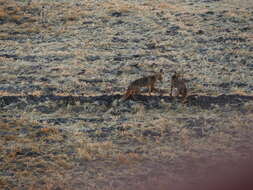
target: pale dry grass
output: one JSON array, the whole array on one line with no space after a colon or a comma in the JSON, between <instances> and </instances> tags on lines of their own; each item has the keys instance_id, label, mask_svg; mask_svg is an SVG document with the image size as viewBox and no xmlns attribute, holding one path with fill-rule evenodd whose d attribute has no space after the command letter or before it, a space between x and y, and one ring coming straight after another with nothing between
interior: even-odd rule
<instances>
[{"instance_id":1,"label":"pale dry grass","mask_svg":"<svg viewBox=\"0 0 253 190\"><path fill-rule=\"evenodd\" d=\"M77 153L79 158L82 159L90 161L92 160L101 159L107 159L111 158L111 149L113 149L113 145L112 142L108 141L108 142L87 142L84 141L84 142L81 141L77 149Z\"/></svg>"},{"instance_id":2,"label":"pale dry grass","mask_svg":"<svg viewBox=\"0 0 253 190\"><path fill-rule=\"evenodd\" d=\"M239 0L241 1L235 0L224 0L223 3L228 6L230 5L231 7L231 5L235 7L245 8L249 8L251 7L252 9L253 5L253 2L249 0Z\"/></svg>"}]
</instances>

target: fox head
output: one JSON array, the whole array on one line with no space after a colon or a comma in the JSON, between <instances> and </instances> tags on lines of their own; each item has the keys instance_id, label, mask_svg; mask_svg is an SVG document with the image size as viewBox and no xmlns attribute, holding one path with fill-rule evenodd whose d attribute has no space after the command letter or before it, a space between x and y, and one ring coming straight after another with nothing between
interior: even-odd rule
<instances>
[{"instance_id":1,"label":"fox head","mask_svg":"<svg viewBox=\"0 0 253 190\"><path fill-rule=\"evenodd\" d=\"M173 82L174 81L179 79L180 77L180 73L177 73L176 70L172 77Z\"/></svg>"}]
</instances>

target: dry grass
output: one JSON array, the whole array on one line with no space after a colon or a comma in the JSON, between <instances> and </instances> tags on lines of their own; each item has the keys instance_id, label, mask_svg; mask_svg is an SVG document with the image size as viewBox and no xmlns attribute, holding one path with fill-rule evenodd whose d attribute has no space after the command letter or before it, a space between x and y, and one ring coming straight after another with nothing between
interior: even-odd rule
<instances>
[{"instance_id":1,"label":"dry grass","mask_svg":"<svg viewBox=\"0 0 253 190\"><path fill-rule=\"evenodd\" d=\"M32 1L28 7L26 1L8 1L0 0L0 40L0 67L1 71L0 88L0 189L43 189L47 190L64 189L138 189L131 186L145 181L149 177L163 177L182 182L189 168L195 178L200 177L198 169L221 159L234 158L239 160L250 155L252 147L252 97L252 67L252 10L251 1L231 1L216 1L209 3L196 1L192 3L184 1L105 1L81 0L60 2L50 1ZM119 99L131 81L149 74L161 68L165 69L164 82L156 86L165 92L162 96L153 95L149 97L144 88L142 95L135 100L129 100L119 103ZM184 105L178 100L169 97L171 75L175 70L183 71L189 90L189 103Z\"/></svg>"},{"instance_id":2,"label":"dry grass","mask_svg":"<svg viewBox=\"0 0 253 190\"><path fill-rule=\"evenodd\" d=\"M204 111L196 110L198 114L194 111L185 107L178 106L177 110L170 110L167 114L162 113L159 118L153 120L150 112L145 112L143 106L137 107L137 113L136 117L123 123L123 131L111 136L112 140L99 141L92 137L89 137L90 133L85 134L78 132L70 133L72 132L59 129L54 126L39 127L37 122L31 123L25 115L21 119L14 121L7 117L8 122L2 121L0 125L1 132L8 131L10 134L2 136L0 149L1 153L0 159L5 163L1 167L1 171L6 172L14 172L14 178L4 177L1 178L1 187L15 187L18 179L23 185L36 189L41 182L44 189L51 189L59 186L64 188L73 187L78 180L72 180L71 174L78 165L87 165L86 172L78 177L89 178L87 184L90 188L95 182L102 183L109 180L116 180L120 176L125 177L139 168L145 167L146 161L150 162L161 163L169 161L173 163L185 158L198 159L200 155L211 154L215 155L221 153L223 157L226 155L240 156L241 152L236 152L234 147L248 145L250 142L249 136L251 133L250 123L252 122L252 103L245 104L246 114L231 113L227 118L223 112ZM122 170L120 174L112 175L106 177L107 173L118 169ZM195 122L194 127L187 126L188 121L186 118L192 118L191 120ZM102 130L98 131L93 134L99 137L103 134ZM88 122L78 124L92 127ZM186 119L177 121L178 116ZM170 168L168 165L164 165L162 169ZM68 184L61 184L62 179ZM183 117L181 109L185 109ZM213 119L216 122L210 123ZM141 122L144 118L146 122ZM98 173L94 173L97 169Z\"/></svg>"},{"instance_id":3,"label":"dry grass","mask_svg":"<svg viewBox=\"0 0 253 190\"><path fill-rule=\"evenodd\" d=\"M5 128L5 131L9 133L13 133L13 135L5 135L1 137L1 157L3 163L1 166L1 172L8 172L13 174L13 178L6 177L2 179L2 188L12 187L13 188L17 187L17 181L22 179L22 183L27 186L32 183L37 183L40 178L39 176L43 176L45 174L50 174L47 179L50 179L50 176L57 179L57 172L61 172L60 170L68 169L72 163L69 163L69 156L66 156L63 150L58 142L61 143L64 137L57 129L43 128L36 130L33 125L29 122L22 120L18 120L8 123L1 123L1 133ZM29 132L22 134L18 134L18 132L23 130L29 130ZM55 156L49 152L59 151ZM58 170L54 175L52 172L53 170ZM54 143L50 145L50 141ZM48 158L44 157L47 156Z\"/></svg>"},{"instance_id":4,"label":"dry grass","mask_svg":"<svg viewBox=\"0 0 253 190\"><path fill-rule=\"evenodd\" d=\"M112 142L103 142L99 143L99 142L92 143L82 142L77 149L77 153L80 159L88 160L88 161L100 159L107 159L111 158L110 151L113 147L113 146Z\"/></svg>"}]
</instances>

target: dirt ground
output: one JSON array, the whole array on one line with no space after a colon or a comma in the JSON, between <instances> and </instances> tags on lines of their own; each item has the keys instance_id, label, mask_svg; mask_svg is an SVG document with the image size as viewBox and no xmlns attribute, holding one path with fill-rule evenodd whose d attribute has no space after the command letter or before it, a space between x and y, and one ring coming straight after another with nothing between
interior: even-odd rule
<instances>
[{"instance_id":1,"label":"dirt ground","mask_svg":"<svg viewBox=\"0 0 253 190\"><path fill-rule=\"evenodd\" d=\"M161 0L157 1L143 0L101 0L34 0L30 1L0 0L0 189L43 189L48 190L79 189L166 189L208 181L207 172L212 171L214 177L224 165L226 171L233 166L240 168L240 163L246 163L253 158L253 127L253 0ZM143 88L140 94L123 102L121 99L131 81L152 74L160 69L164 71L163 81L155 86L164 93L153 93L149 96L147 89ZM186 103L182 103L180 99L170 96L171 77L175 71L182 72L189 92Z\"/></svg>"}]
</instances>

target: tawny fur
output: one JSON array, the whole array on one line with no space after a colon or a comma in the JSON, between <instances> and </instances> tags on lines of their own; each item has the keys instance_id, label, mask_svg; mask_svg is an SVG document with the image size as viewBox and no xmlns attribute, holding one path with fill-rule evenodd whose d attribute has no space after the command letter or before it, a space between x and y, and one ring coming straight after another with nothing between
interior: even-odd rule
<instances>
[{"instance_id":1,"label":"tawny fur","mask_svg":"<svg viewBox=\"0 0 253 190\"><path fill-rule=\"evenodd\" d=\"M156 83L158 79L161 83L163 78L162 79L163 72L161 68L160 72L153 75L141 78L134 81L129 85L127 90L123 98L125 100L132 96L132 97L136 94L140 93L140 89L143 87L147 87L148 89L149 95L151 95L151 92L158 91L155 87L155 83Z\"/></svg>"}]
</instances>

